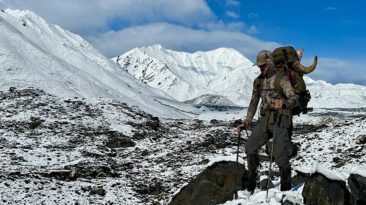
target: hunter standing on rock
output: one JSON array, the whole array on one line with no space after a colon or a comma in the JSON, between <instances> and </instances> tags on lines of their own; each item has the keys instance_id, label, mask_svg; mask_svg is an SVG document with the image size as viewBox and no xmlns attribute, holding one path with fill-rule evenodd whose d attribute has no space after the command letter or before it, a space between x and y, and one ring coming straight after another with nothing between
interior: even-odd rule
<instances>
[{"instance_id":1,"label":"hunter standing on rock","mask_svg":"<svg viewBox=\"0 0 366 205\"><path fill-rule=\"evenodd\" d=\"M291 189L291 166L289 160L290 138L293 130L291 109L298 105L298 99L290 82L287 75L281 75L278 82L283 94L276 92L275 85L275 78L277 71L272 58L270 51L264 50L258 53L255 65L259 67L262 73L255 79L253 87L252 95L245 122L239 125L237 128L238 133L247 128L255 115L260 98L262 99L260 111L260 117L250 137L249 137L245 147L245 151L247 155L248 171L248 179L242 179L242 184L245 184L249 192L253 193L256 187L257 169L259 163L258 150L273 137L273 133L275 129L275 135L273 155L277 164L280 168L281 186L282 191Z\"/></svg>"}]
</instances>

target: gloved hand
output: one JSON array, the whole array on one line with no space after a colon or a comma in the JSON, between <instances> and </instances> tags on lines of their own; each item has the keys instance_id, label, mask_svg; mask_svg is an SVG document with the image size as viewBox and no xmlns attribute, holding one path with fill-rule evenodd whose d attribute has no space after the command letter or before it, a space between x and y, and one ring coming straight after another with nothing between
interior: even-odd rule
<instances>
[{"instance_id":1,"label":"gloved hand","mask_svg":"<svg viewBox=\"0 0 366 205\"><path fill-rule=\"evenodd\" d=\"M248 128L248 124L245 122L237 126L237 132L239 135L242 130L246 130Z\"/></svg>"},{"instance_id":2,"label":"gloved hand","mask_svg":"<svg viewBox=\"0 0 366 205\"><path fill-rule=\"evenodd\" d=\"M275 99L275 104L274 108L277 109L281 109L283 106L283 101L279 99Z\"/></svg>"}]
</instances>

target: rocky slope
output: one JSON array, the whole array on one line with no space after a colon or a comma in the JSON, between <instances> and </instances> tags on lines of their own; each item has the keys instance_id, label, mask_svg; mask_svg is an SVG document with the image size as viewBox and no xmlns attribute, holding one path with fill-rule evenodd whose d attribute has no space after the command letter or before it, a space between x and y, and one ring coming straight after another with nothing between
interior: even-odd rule
<instances>
[{"instance_id":1,"label":"rocky slope","mask_svg":"<svg viewBox=\"0 0 366 205\"><path fill-rule=\"evenodd\" d=\"M235 154L237 137L235 133L234 122L227 121L175 120L158 118L119 101L101 99L93 103L89 103L79 98L69 99L59 98L37 89L13 89L0 93L0 121L1 170L0 194L2 203L16 204L23 203L73 203L164 204L168 203L177 191L212 163L224 160L235 161ZM292 161L295 169L311 166L314 160L322 164L325 168L347 174L350 169L357 165L365 163L364 144L355 144L354 139L366 130L366 119L362 117L347 121L326 121L317 125L296 125L293 141L300 144L299 153ZM262 162L261 172L268 168L268 162ZM240 162L244 162L245 155L240 153Z\"/></svg>"},{"instance_id":2,"label":"rocky slope","mask_svg":"<svg viewBox=\"0 0 366 205\"><path fill-rule=\"evenodd\" d=\"M206 125L201 121L171 120L163 120L121 102L110 100L103 100L90 104L78 98L63 100L36 89L12 90L7 92L0 92L1 106L0 112L1 120L0 136L1 156L1 173L0 194L2 203L16 204L23 203L77 203L81 204L90 203L147 204L166 203L177 189L200 171L209 161L208 156L219 156L217 147L223 148L232 144L236 137L229 134L227 124L217 125Z\"/></svg>"}]
</instances>

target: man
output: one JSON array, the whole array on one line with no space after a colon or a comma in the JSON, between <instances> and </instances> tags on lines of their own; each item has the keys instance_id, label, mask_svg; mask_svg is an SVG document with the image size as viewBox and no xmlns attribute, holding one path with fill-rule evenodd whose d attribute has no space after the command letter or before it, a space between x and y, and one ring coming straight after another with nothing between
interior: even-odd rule
<instances>
[{"instance_id":1,"label":"man","mask_svg":"<svg viewBox=\"0 0 366 205\"><path fill-rule=\"evenodd\" d=\"M275 133L273 156L280 169L281 185L281 190L285 191L291 189L291 166L289 162L290 137L292 133L292 118L290 110L294 107L298 105L298 101L287 75L280 76L279 83L283 93L277 93L274 84L275 75L277 71L272 59L271 52L264 50L258 53L256 65L260 68L261 74L255 79L253 87L252 95L245 122L236 127L239 134L242 130L247 128L255 115L260 97L262 100L260 113L261 117L259 118L257 123L245 146L245 151L247 155L248 171L248 179L242 179L242 181L250 192L253 193L256 187L257 169L259 163L258 150L272 138Z\"/></svg>"}]
</instances>

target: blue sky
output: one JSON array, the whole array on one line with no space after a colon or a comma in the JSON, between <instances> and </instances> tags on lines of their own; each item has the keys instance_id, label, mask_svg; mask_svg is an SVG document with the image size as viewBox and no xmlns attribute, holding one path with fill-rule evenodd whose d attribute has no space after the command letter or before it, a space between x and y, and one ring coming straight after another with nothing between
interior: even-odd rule
<instances>
[{"instance_id":1,"label":"blue sky","mask_svg":"<svg viewBox=\"0 0 366 205\"><path fill-rule=\"evenodd\" d=\"M319 56L319 67L309 76L315 79L325 80L332 83L354 83L366 85L366 35L366 18L364 1L288 0L279 1L265 0L131 0L0 0L0 8L25 9L31 10L50 22L61 26L82 36L103 53L110 57L119 55L133 48L158 44L170 49L192 52L200 50L204 51L222 47L230 47L236 49L253 61L257 53L263 49L272 50L281 45L293 45L296 49L305 48L302 64L310 64L315 54Z\"/></svg>"},{"instance_id":2,"label":"blue sky","mask_svg":"<svg viewBox=\"0 0 366 205\"><path fill-rule=\"evenodd\" d=\"M366 52L363 50L366 46L366 18L365 11L366 5L365 1L336 1L322 0L318 1L300 0L289 0L275 1L267 0L257 1L253 0L239 1L226 1L227 2L238 2L238 4L233 4L225 9L225 1L207 0L208 4L217 15L226 23L234 21L244 22L249 26L254 26L259 31L252 33L253 36L266 41L275 41L284 45L291 44L300 47L308 47L307 51L314 52L329 57L353 59L355 60L366 57ZM343 52L348 49L352 52Z\"/></svg>"}]
</instances>

